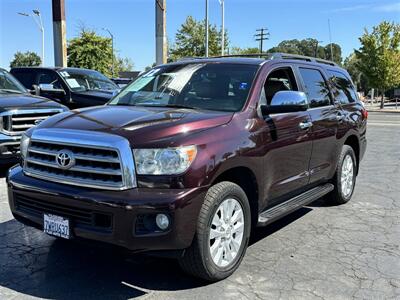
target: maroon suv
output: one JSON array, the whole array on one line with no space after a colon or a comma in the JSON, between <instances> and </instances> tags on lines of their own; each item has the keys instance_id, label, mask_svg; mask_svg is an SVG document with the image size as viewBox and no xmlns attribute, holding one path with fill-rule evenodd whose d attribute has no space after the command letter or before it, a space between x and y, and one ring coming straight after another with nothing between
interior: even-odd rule
<instances>
[{"instance_id":1,"label":"maroon suv","mask_svg":"<svg viewBox=\"0 0 400 300\"><path fill-rule=\"evenodd\" d=\"M361 159L366 149L366 131L367 113L360 102L348 73L333 63L312 58L281 54L274 54L266 59L233 57L186 60L156 67L143 74L106 105L62 113L45 121L25 134L21 142L22 163L8 171L8 192L10 207L16 219L60 238L80 238L113 244L138 252L165 252L178 254L181 267L191 274L214 282L232 274L239 265L245 253L252 227L265 225L323 196L332 203L343 204L351 199Z\"/></svg>"}]
</instances>

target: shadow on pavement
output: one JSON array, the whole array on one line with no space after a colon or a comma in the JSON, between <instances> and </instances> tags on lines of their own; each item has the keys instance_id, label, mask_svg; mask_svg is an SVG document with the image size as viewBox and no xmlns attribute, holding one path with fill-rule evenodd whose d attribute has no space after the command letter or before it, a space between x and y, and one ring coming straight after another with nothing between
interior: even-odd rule
<instances>
[{"instance_id":1,"label":"shadow on pavement","mask_svg":"<svg viewBox=\"0 0 400 300\"><path fill-rule=\"evenodd\" d=\"M0 223L0 285L9 289L28 295L42 298L65 299L85 299L89 298L106 299L112 298L119 299L133 298L151 293L155 291L170 291L190 289L207 285L208 283L193 278L183 273L175 260L162 258L155 258L143 255L129 255L113 248L107 247L96 247L72 241L58 240L48 236L38 230L24 226L15 220ZM264 228L257 228L252 236L250 245L254 244L307 214L312 209L304 208Z\"/></svg>"},{"instance_id":2,"label":"shadow on pavement","mask_svg":"<svg viewBox=\"0 0 400 300\"><path fill-rule=\"evenodd\" d=\"M16 164L17 163L7 163L5 164L0 164L0 178L3 178L7 176L7 173L10 168Z\"/></svg>"}]
</instances>

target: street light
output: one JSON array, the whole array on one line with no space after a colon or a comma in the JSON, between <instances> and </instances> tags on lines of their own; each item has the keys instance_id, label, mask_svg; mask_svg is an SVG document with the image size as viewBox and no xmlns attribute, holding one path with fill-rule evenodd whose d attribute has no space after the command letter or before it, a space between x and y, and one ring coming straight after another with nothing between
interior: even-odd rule
<instances>
[{"instance_id":1,"label":"street light","mask_svg":"<svg viewBox=\"0 0 400 300\"><path fill-rule=\"evenodd\" d=\"M111 38L112 42L112 77L114 77L114 49L113 51L114 47L114 37L112 33L111 33L109 29L105 28L102 28L102 30L107 31L109 34Z\"/></svg>"},{"instance_id":2,"label":"street light","mask_svg":"<svg viewBox=\"0 0 400 300\"><path fill-rule=\"evenodd\" d=\"M219 0L220 6L221 4L221 9L222 25L221 24L222 28L221 47L221 55L224 56L225 37L225 24L224 18L225 20L224 5L224 1L226 0Z\"/></svg>"},{"instance_id":3,"label":"street light","mask_svg":"<svg viewBox=\"0 0 400 300\"><path fill-rule=\"evenodd\" d=\"M42 35L42 47L41 62L41 66L44 66L44 58L45 60L44 53L44 28L42 20L40 11L36 9L34 10L32 10L32 11L34 15L20 12L18 12L19 15L27 17L32 17L40 30ZM36 19L35 17L36 15Z\"/></svg>"}]
</instances>

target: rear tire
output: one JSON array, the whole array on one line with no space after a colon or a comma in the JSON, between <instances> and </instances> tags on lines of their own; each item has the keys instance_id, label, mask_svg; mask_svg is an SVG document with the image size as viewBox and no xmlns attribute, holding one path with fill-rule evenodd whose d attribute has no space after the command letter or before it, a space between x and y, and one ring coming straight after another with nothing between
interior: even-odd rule
<instances>
[{"instance_id":1,"label":"rear tire","mask_svg":"<svg viewBox=\"0 0 400 300\"><path fill-rule=\"evenodd\" d=\"M331 181L334 185L334 190L326 196L327 199L330 204L339 205L346 203L350 200L354 191L356 180L357 167L357 163L354 151L349 145L344 145L340 154L335 174Z\"/></svg>"},{"instance_id":2,"label":"rear tire","mask_svg":"<svg viewBox=\"0 0 400 300\"><path fill-rule=\"evenodd\" d=\"M251 224L251 217L250 208L247 197L243 190L237 185L231 182L224 181L212 186L208 191L205 197L198 219L196 232L192 244L185 252L183 256L179 261L181 268L187 273L193 276L198 277L211 282L220 280L229 276L238 268L245 253L249 240Z\"/></svg>"}]
</instances>

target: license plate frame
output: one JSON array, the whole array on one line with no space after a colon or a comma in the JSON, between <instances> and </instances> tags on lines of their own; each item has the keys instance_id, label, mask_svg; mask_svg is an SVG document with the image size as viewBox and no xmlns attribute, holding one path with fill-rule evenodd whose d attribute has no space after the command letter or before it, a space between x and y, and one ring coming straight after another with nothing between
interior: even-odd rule
<instances>
[{"instance_id":1,"label":"license plate frame","mask_svg":"<svg viewBox=\"0 0 400 300\"><path fill-rule=\"evenodd\" d=\"M65 239L70 239L71 237L71 227L70 225L71 223L69 219L58 215L44 213L43 216L43 232L52 236L53 236Z\"/></svg>"}]
</instances>

